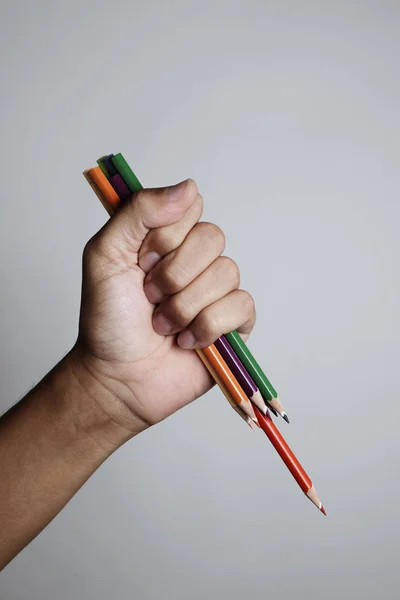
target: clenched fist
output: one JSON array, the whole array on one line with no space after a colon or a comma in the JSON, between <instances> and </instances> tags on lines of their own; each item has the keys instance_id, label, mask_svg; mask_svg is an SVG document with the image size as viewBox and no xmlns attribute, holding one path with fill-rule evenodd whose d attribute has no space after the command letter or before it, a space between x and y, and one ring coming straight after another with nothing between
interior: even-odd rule
<instances>
[{"instance_id":1,"label":"clenched fist","mask_svg":"<svg viewBox=\"0 0 400 600\"><path fill-rule=\"evenodd\" d=\"M163 419L203 394L211 387L212 381L196 353L189 349L207 347L223 334L236 329L246 337L255 323L254 301L248 293L239 289L240 279L239 269L233 260L222 255L225 245L224 233L216 225L200 221L203 201L193 180L187 180L170 188L144 190L133 196L87 244L83 262L83 285L79 336L76 348L82 364L106 393L98 395L98 401L106 414L133 434Z\"/></svg>"}]
</instances>

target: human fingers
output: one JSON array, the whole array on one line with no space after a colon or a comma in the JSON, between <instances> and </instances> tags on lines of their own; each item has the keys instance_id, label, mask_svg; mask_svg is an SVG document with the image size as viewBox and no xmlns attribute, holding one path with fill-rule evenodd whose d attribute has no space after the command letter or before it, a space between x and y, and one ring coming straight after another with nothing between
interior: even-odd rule
<instances>
[{"instance_id":1,"label":"human fingers","mask_svg":"<svg viewBox=\"0 0 400 600\"><path fill-rule=\"evenodd\" d=\"M201 195L197 193L196 199L179 221L175 223L149 231L141 246L139 253L139 265L144 272L148 273L161 259L181 245L188 234L201 217L203 210L203 200Z\"/></svg>"},{"instance_id":2,"label":"human fingers","mask_svg":"<svg viewBox=\"0 0 400 600\"><path fill-rule=\"evenodd\" d=\"M153 189L146 189L137 193L125 204L116 213L108 222L87 244L86 253L102 257L107 259L118 267L132 266L137 264L140 247L149 231L153 229L170 225L178 222L192 206L197 197L197 185L191 180L187 180L175 186Z\"/></svg>"},{"instance_id":3,"label":"human fingers","mask_svg":"<svg viewBox=\"0 0 400 600\"><path fill-rule=\"evenodd\" d=\"M185 288L193 281L223 252L225 245L225 237L220 228L213 224L201 222L194 226L183 242L177 249L170 253L154 267L145 280L144 289L146 296L151 303L159 303L167 296L177 293Z\"/></svg>"},{"instance_id":4,"label":"human fingers","mask_svg":"<svg viewBox=\"0 0 400 600\"><path fill-rule=\"evenodd\" d=\"M233 290L238 288L240 284L240 273L237 264L229 257L219 256L210 266L185 288L179 292L169 297L158 306L153 315L153 326L156 332L162 335L175 334L189 325L203 309L227 295Z\"/></svg>"},{"instance_id":5,"label":"human fingers","mask_svg":"<svg viewBox=\"0 0 400 600\"><path fill-rule=\"evenodd\" d=\"M180 346L185 349L196 348L204 348L211 344L223 334L236 330L240 331L243 334L248 335L254 327L256 317L254 301L251 295L247 292L243 290L234 290L221 299L202 310L187 328L179 334L177 341Z\"/></svg>"}]
</instances>

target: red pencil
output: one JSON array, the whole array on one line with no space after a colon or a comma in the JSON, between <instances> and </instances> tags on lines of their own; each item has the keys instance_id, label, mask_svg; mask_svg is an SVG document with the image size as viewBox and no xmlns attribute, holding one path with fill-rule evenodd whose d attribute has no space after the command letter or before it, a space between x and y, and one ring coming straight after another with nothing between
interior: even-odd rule
<instances>
[{"instance_id":1,"label":"red pencil","mask_svg":"<svg viewBox=\"0 0 400 600\"><path fill-rule=\"evenodd\" d=\"M255 405L254 410L256 414L259 424L279 454L296 481L304 493L325 516L326 514L325 510L309 477L295 456L279 431L271 419L263 414Z\"/></svg>"}]
</instances>

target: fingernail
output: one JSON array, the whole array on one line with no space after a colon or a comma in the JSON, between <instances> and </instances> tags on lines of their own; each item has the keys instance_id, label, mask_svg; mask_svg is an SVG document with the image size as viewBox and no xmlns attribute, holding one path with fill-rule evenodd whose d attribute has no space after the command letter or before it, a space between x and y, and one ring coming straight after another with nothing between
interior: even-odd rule
<instances>
[{"instance_id":1,"label":"fingernail","mask_svg":"<svg viewBox=\"0 0 400 600\"><path fill-rule=\"evenodd\" d=\"M151 303L155 304L159 303L163 299L164 295L161 291L156 284L151 281L144 285L144 291L148 299Z\"/></svg>"},{"instance_id":2,"label":"fingernail","mask_svg":"<svg viewBox=\"0 0 400 600\"><path fill-rule=\"evenodd\" d=\"M173 202L177 201L181 199L185 196L185 192L188 185L188 180L186 180L168 188L168 195L169 201Z\"/></svg>"},{"instance_id":3,"label":"fingernail","mask_svg":"<svg viewBox=\"0 0 400 600\"><path fill-rule=\"evenodd\" d=\"M139 259L139 265L142 270L146 273L147 273L158 263L161 258L161 256L157 253L153 251L150 251L146 253Z\"/></svg>"},{"instance_id":4,"label":"fingernail","mask_svg":"<svg viewBox=\"0 0 400 600\"><path fill-rule=\"evenodd\" d=\"M158 334L165 335L170 334L173 328L173 327L169 320L162 314L161 313L157 313L153 318L153 327Z\"/></svg>"},{"instance_id":5,"label":"fingernail","mask_svg":"<svg viewBox=\"0 0 400 600\"><path fill-rule=\"evenodd\" d=\"M177 341L180 347L184 349L188 349L192 348L195 344L196 340L194 336L190 330L189 330L182 332L179 336Z\"/></svg>"}]
</instances>

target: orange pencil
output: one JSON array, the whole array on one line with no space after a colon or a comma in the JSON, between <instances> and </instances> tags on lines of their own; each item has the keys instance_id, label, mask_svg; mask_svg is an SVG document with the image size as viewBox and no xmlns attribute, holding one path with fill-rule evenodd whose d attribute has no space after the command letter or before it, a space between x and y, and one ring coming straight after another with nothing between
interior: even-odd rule
<instances>
[{"instance_id":1,"label":"orange pencil","mask_svg":"<svg viewBox=\"0 0 400 600\"><path fill-rule=\"evenodd\" d=\"M90 169L84 173L90 184L90 180L91 180L100 192L114 212L118 207L120 203L120 199L118 195L100 168L101 167L95 167Z\"/></svg>"},{"instance_id":2,"label":"orange pencil","mask_svg":"<svg viewBox=\"0 0 400 600\"><path fill-rule=\"evenodd\" d=\"M103 206L111 217L114 211L108 203L106 199L90 176L89 171L91 170L84 170L83 174L85 178L97 196Z\"/></svg>"},{"instance_id":3,"label":"orange pencil","mask_svg":"<svg viewBox=\"0 0 400 600\"><path fill-rule=\"evenodd\" d=\"M214 344L213 344L208 347L203 349L203 352L225 385L232 397L239 406L254 422L258 423L252 404L232 373L228 366L217 349Z\"/></svg>"},{"instance_id":4,"label":"orange pencil","mask_svg":"<svg viewBox=\"0 0 400 600\"><path fill-rule=\"evenodd\" d=\"M206 356L203 350L196 350L199 357L209 372L211 376L219 387L232 407L253 430L257 429L256 428L252 420L240 407L234 400L226 386L209 360Z\"/></svg>"}]
</instances>

